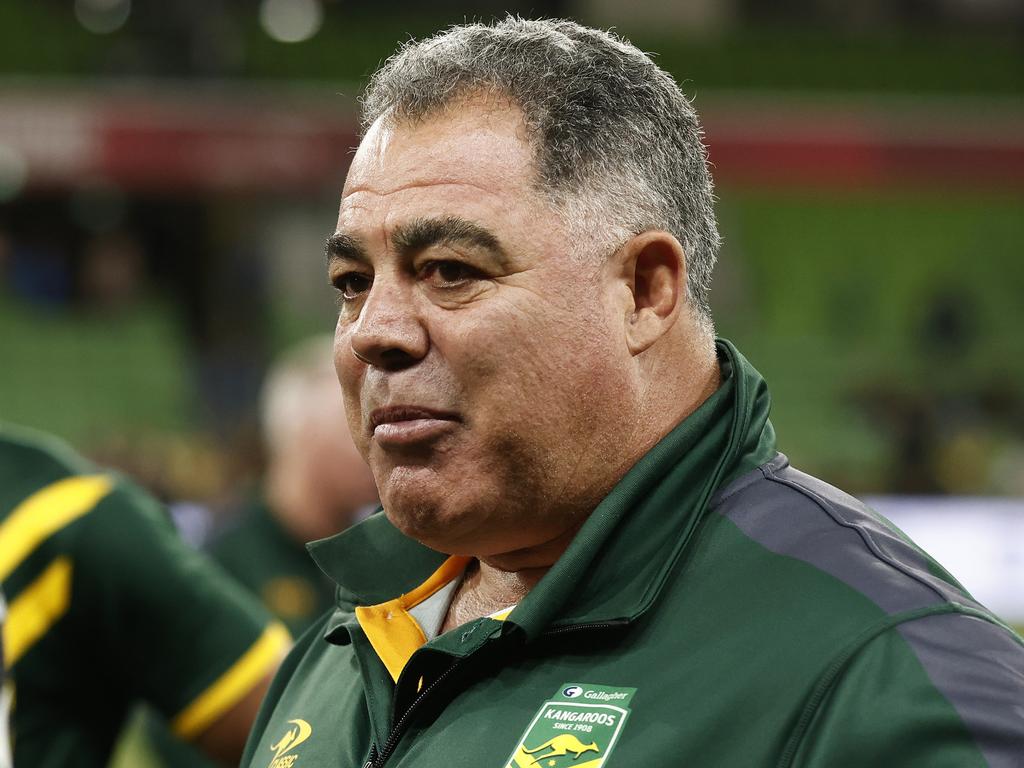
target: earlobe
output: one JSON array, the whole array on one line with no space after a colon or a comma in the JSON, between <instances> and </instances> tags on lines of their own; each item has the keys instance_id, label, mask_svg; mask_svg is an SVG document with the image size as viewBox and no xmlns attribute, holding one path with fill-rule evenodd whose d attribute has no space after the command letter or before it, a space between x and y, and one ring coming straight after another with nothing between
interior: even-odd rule
<instances>
[{"instance_id":1,"label":"earlobe","mask_svg":"<svg viewBox=\"0 0 1024 768\"><path fill-rule=\"evenodd\" d=\"M684 252L678 240L668 232L654 231L638 235L626 244L622 253L624 267L632 293L633 310L626 319L626 338L630 353L636 355L648 349L675 324L684 301L686 273Z\"/></svg>"}]
</instances>

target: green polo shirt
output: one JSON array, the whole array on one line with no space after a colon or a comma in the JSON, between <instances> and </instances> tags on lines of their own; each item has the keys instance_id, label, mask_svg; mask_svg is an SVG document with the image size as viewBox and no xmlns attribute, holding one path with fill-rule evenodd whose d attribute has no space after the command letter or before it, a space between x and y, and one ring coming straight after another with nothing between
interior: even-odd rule
<instances>
[{"instance_id":1,"label":"green polo shirt","mask_svg":"<svg viewBox=\"0 0 1024 768\"><path fill-rule=\"evenodd\" d=\"M207 552L234 579L262 601L265 606L296 638L333 605L334 585L310 557L304 546L296 541L280 524L264 502L255 502L230 527L212 541ZM154 761L167 768L212 768L213 763L200 755L196 749L173 738L164 722L147 714L145 721L145 736L154 755Z\"/></svg>"},{"instance_id":2,"label":"green polo shirt","mask_svg":"<svg viewBox=\"0 0 1024 768\"><path fill-rule=\"evenodd\" d=\"M270 622L264 610L209 562L180 541L161 507L136 487L94 467L58 442L8 427L0 428L0 584L10 606L3 630L4 659L15 691L11 725L16 766L104 766L128 708L136 701L147 701L166 717L181 739L196 737L264 678L289 640L286 629Z\"/></svg>"},{"instance_id":3,"label":"green polo shirt","mask_svg":"<svg viewBox=\"0 0 1024 768\"><path fill-rule=\"evenodd\" d=\"M293 650L270 689L241 762L249 768L501 766L505 768L563 768L712 766L716 768L886 766L1014 766L1024 754L1024 644L900 533L854 499L792 468L775 449L767 388L759 375L728 342L719 342L723 384L713 396L638 462L590 516L564 554L533 590L505 616L482 618L435 637L415 617L457 574L459 563L402 536L381 514L310 549L338 585L337 605Z\"/></svg>"},{"instance_id":4,"label":"green polo shirt","mask_svg":"<svg viewBox=\"0 0 1024 768\"><path fill-rule=\"evenodd\" d=\"M310 557L303 544L297 541L283 527L264 502L254 502L234 524L211 543L208 552L221 566L252 593L260 598L267 609L287 626L294 636L298 636L333 605L334 585Z\"/></svg>"}]
</instances>

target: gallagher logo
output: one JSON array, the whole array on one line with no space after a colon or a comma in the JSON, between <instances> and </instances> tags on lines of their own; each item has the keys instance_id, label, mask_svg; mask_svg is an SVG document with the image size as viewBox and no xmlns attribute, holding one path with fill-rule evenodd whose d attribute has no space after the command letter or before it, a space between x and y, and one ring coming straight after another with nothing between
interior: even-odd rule
<instances>
[{"instance_id":1,"label":"gallagher logo","mask_svg":"<svg viewBox=\"0 0 1024 768\"><path fill-rule=\"evenodd\" d=\"M296 754L287 754L300 744L307 740L313 732L309 723L301 719L288 720L288 724L292 726L277 743L271 745L270 749L274 752L274 756L267 768L291 768L298 758Z\"/></svg>"},{"instance_id":2,"label":"gallagher logo","mask_svg":"<svg viewBox=\"0 0 1024 768\"><path fill-rule=\"evenodd\" d=\"M582 687L573 685L568 687L563 690L563 695L569 698L575 698L581 695L583 691Z\"/></svg>"}]
</instances>

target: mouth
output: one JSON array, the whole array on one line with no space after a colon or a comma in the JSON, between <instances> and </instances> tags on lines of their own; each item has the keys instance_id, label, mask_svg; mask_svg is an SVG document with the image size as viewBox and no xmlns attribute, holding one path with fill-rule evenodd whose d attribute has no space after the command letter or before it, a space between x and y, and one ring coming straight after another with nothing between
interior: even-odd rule
<instances>
[{"instance_id":1,"label":"mouth","mask_svg":"<svg viewBox=\"0 0 1024 768\"><path fill-rule=\"evenodd\" d=\"M412 405L398 405L374 409L369 416L369 429L374 440L383 448L401 448L429 442L450 431L460 420L456 413Z\"/></svg>"}]
</instances>

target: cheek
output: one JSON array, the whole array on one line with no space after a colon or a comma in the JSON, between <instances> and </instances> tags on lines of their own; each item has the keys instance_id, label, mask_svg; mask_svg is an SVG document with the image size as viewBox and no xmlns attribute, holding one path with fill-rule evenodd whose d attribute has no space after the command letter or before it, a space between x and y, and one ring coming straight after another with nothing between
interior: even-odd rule
<instances>
[{"instance_id":1,"label":"cheek","mask_svg":"<svg viewBox=\"0 0 1024 768\"><path fill-rule=\"evenodd\" d=\"M348 337L339 319L334 333L333 354L334 367L338 378L344 391L345 381L348 375L348 367L350 363L351 354L349 344Z\"/></svg>"},{"instance_id":2,"label":"cheek","mask_svg":"<svg viewBox=\"0 0 1024 768\"><path fill-rule=\"evenodd\" d=\"M360 395L363 366L352 355L349 349L347 338L343 337L339 331L335 336L334 364L341 389L347 423L354 443L361 455L366 456L368 440L364 434L362 409Z\"/></svg>"},{"instance_id":3,"label":"cheek","mask_svg":"<svg viewBox=\"0 0 1024 768\"><path fill-rule=\"evenodd\" d=\"M569 426L585 414L587 404L607 397L618 388L618 372L612 363L616 358L611 329L605 316L598 307L592 313L582 313L569 306L554 306L548 302L534 306L508 308L503 312L493 312L472 324L449 333L443 341L452 351L446 355L455 369L463 372L461 379L475 419L511 432L528 441L545 433L568 428L578 434L582 425Z\"/></svg>"}]
</instances>

